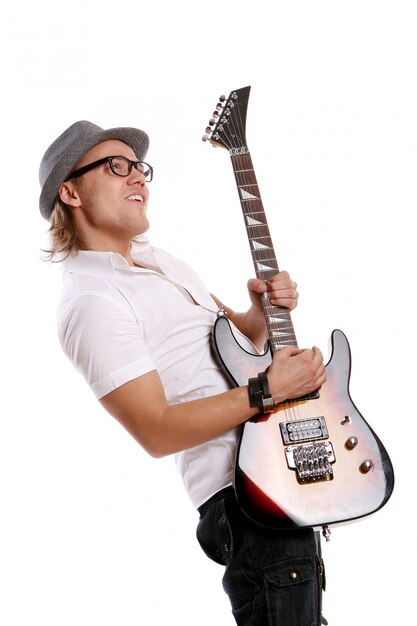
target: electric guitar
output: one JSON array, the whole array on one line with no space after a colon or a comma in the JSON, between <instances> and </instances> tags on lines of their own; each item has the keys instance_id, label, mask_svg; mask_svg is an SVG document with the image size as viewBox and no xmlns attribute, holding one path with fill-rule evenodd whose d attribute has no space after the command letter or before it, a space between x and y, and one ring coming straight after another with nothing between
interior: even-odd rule
<instances>
[{"instance_id":1,"label":"electric guitar","mask_svg":"<svg viewBox=\"0 0 417 626\"><path fill-rule=\"evenodd\" d=\"M339 330L334 330L331 337L332 355L326 367L327 381L317 393L279 404L273 413L248 422L242 428L235 465L235 491L242 510L254 521L265 526L282 529L306 527L322 527L327 540L330 534L328 526L362 518L376 512L388 501L394 487L394 472L389 456L380 440L364 419L350 398L349 383L351 364L350 348L346 336ZM279 271L271 237L245 134L247 110L250 87L245 87L220 98L203 140L227 149L230 155L257 279L266 281ZM287 346L298 346L289 310L270 303L266 295L262 300L268 336L268 348L263 355L250 354L238 344L226 315L219 314L213 329L212 343L215 356L229 379L234 386L245 386L249 378L267 369L275 352Z\"/></svg>"}]
</instances>

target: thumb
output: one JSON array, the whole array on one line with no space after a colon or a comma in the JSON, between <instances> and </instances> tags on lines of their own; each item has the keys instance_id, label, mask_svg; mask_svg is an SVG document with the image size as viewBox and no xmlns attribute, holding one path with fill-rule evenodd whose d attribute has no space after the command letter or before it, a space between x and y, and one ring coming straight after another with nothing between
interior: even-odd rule
<instances>
[{"instance_id":1,"label":"thumb","mask_svg":"<svg viewBox=\"0 0 417 626\"><path fill-rule=\"evenodd\" d=\"M264 280L253 278L249 279L247 283L247 287L250 293L251 292L262 293L267 291L267 286Z\"/></svg>"},{"instance_id":2,"label":"thumb","mask_svg":"<svg viewBox=\"0 0 417 626\"><path fill-rule=\"evenodd\" d=\"M296 356L304 352L304 349L301 349L297 347L287 346L289 347L284 348L284 349L287 353L288 356Z\"/></svg>"},{"instance_id":3,"label":"thumb","mask_svg":"<svg viewBox=\"0 0 417 626\"><path fill-rule=\"evenodd\" d=\"M303 349L301 349L297 347L289 346L284 347L286 348L282 348L275 354L279 354L282 355L281 358L287 358L295 356L303 352Z\"/></svg>"}]
</instances>

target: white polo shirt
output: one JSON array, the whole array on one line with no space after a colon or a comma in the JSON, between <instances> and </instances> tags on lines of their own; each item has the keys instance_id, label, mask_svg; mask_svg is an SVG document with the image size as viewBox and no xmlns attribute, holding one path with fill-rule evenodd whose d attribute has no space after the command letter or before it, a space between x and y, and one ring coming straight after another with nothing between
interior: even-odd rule
<instances>
[{"instance_id":1,"label":"white polo shirt","mask_svg":"<svg viewBox=\"0 0 417 626\"><path fill-rule=\"evenodd\" d=\"M80 251L76 256L69 257L62 262L64 286L58 310L58 331L63 350L87 381L96 397L100 398L127 382L152 370L157 370L163 384L168 404L174 404L222 393L230 388L211 354L210 337L218 307L199 278L187 265L161 250L151 247L147 240L139 238L132 245L132 259L142 267L131 267L121 255L109 252ZM219 438L176 455L177 465L192 503L198 507L219 490L232 484L237 432L235 428ZM255 351L250 341L235 328L239 343L249 351Z\"/></svg>"}]
</instances>

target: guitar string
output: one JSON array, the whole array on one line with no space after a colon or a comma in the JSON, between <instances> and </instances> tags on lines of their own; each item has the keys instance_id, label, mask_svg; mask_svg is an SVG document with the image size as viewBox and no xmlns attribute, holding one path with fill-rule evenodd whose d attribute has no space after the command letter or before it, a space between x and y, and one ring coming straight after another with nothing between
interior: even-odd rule
<instances>
[{"instance_id":1,"label":"guitar string","mask_svg":"<svg viewBox=\"0 0 417 626\"><path fill-rule=\"evenodd\" d=\"M228 119L223 124L219 119L219 125L226 141L224 141L225 146L230 150L232 148L238 149L243 147L247 148L244 141L238 139L244 136L244 126L240 114L240 106L234 106L233 113L237 108L239 115L239 119L234 115L229 115ZM248 176L247 172L251 172L258 191L257 199L262 206L262 202L256 180L256 177L251 163L251 159L242 155L238 158L243 165L243 171L237 172L235 166L234 168L236 180L239 189L245 187L251 184L251 180ZM283 404L282 410L285 416L285 421L292 421L297 419L294 406L287 402ZM278 325L274 322L271 322L271 317L266 309L270 307L268 304L264 309L267 320L268 329L271 334L274 328L278 329ZM263 234L269 236L271 248L273 252L272 241L268 232L269 228L265 223ZM263 270L257 271L262 279L267 279ZM251 249L253 259L256 263L256 251ZM276 344L282 344L279 335L276 335ZM273 352L277 349L274 342L271 337L271 341ZM251 240L251 234L246 220L246 226ZM244 216L247 217L247 213L243 210ZM232 122L231 127L230 129L230 122ZM235 165L232 158L233 166ZM227 104L225 108L227 111ZM235 125L236 120L237 128Z\"/></svg>"},{"instance_id":2,"label":"guitar string","mask_svg":"<svg viewBox=\"0 0 417 626\"><path fill-rule=\"evenodd\" d=\"M217 126L221 128L223 144L230 150L232 148L238 149L243 147L247 148L244 141L240 139L244 134L244 125L240 113L240 107L235 105L231 110L234 114L237 108L238 116L229 114L226 120L220 119ZM258 187L255 173L251 161L249 151L247 156L243 155L239 155L239 159L243 166L243 171L237 172L234 167L236 180L239 189L245 187L252 185L256 186L257 192L256 200L262 205L262 202ZM299 412L299 407L289 402L285 402L282 408L286 421L292 421L300 419ZM264 308L270 333L274 330L278 333L280 327L278 323L270 320L273 316L272 305L268 303ZM269 239L270 250L274 253L272 241L267 223L265 218L265 223L261 228L262 235ZM276 343L282 347L285 347L285 343L281 340L279 335L276 335ZM296 342L291 320L287 312L290 324L288 328L292 331L292 336ZM265 270L258 270L263 280L268 278L265 274ZM252 239L250 227L246 220L246 225L250 239ZM256 263L256 250L251 250L253 259ZM273 351L276 349L275 342L271 339ZM224 109L228 110L229 100ZM249 215L243 211L245 216ZM262 211L265 216L265 214L262 207Z\"/></svg>"},{"instance_id":3,"label":"guitar string","mask_svg":"<svg viewBox=\"0 0 417 626\"><path fill-rule=\"evenodd\" d=\"M294 331L289 313L281 307L276 307L268 301L265 305L264 309L267 320L268 330L270 334L287 331L291 331L290 341L295 341L295 345L297 345ZM263 217L265 221L264 226L260 227L261 232L268 240L268 246L273 255L277 271L278 269L273 244L265 214L261 197L250 155L249 154L242 157L244 171L242 173L242 186L247 188L248 184L255 184L257 201L260 204ZM293 421L300 418L298 408L292 402L285 402L282 409L286 421ZM271 338L273 352L274 350L284 348L287 342L281 339L281 335L277 334ZM278 314L282 320L282 316L286 320L287 325L283 327L282 322L277 322L270 319ZM270 276L265 276L265 270L260 270L261 278L265 280ZM239 131L244 131L243 121L239 120ZM256 262L256 250L251 253ZM245 134L237 132L235 136L240 136L244 137ZM250 238L251 234L248 228ZM233 147L240 147L236 145Z\"/></svg>"}]
</instances>

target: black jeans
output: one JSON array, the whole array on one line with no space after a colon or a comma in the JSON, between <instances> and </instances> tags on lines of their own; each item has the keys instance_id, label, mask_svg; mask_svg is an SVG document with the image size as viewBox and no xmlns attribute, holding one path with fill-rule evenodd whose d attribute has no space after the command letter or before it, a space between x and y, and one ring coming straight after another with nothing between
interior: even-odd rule
<instances>
[{"instance_id":1,"label":"black jeans","mask_svg":"<svg viewBox=\"0 0 417 626\"><path fill-rule=\"evenodd\" d=\"M220 492L218 496L200 509L200 519L197 530L197 538L204 552L213 560L225 566L223 586L230 600L234 617L238 626L317 626L321 624L321 599L324 586L324 569L320 551L320 537L311 529L302 529L283 531L266 529L250 521L241 511L232 488Z\"/></svg>"}]
</instances>

